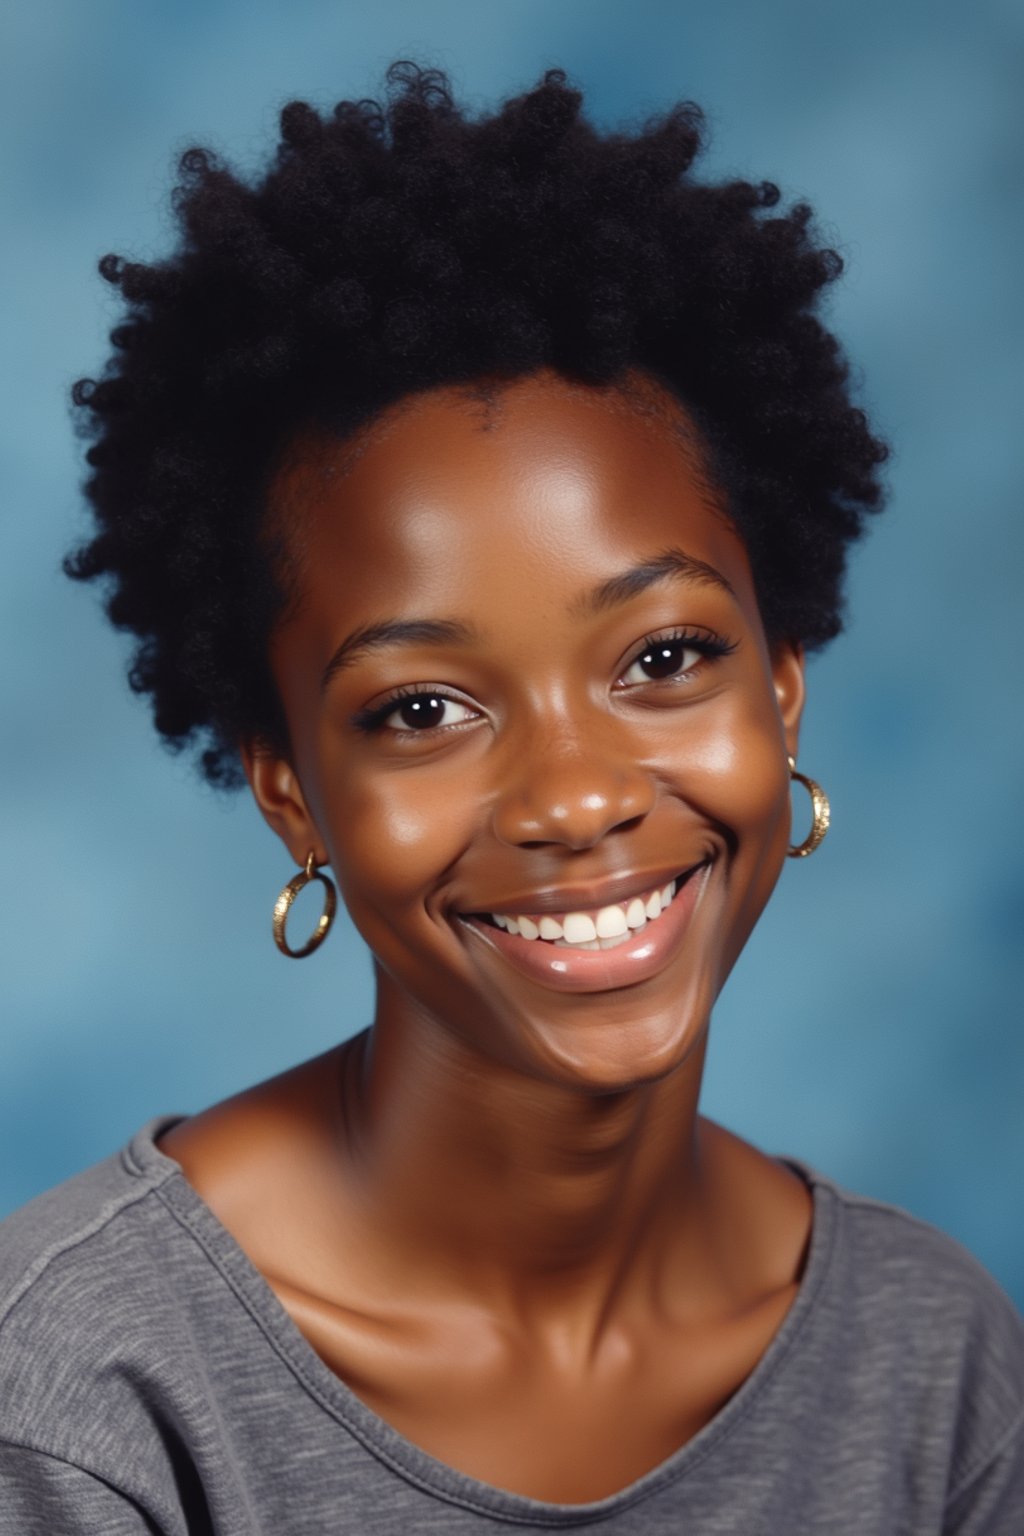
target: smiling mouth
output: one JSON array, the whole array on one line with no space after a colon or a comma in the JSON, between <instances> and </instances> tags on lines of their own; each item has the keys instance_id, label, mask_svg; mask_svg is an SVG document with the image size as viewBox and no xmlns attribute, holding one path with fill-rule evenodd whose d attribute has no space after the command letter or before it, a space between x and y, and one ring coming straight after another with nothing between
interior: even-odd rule
<instances>
[{"instance_id":1,"label":"smiling mouth","mask_svg":"<svg viewBox=\"0 0 1024 1536\"><path fill-rule=\"evenodd\" d=\"M627 900L603 906L549 914L481 912L466 915L468 919L553 948L593 951L613 949L639 936L644 929L657 922L686 883L707 864L706 859L684 871L666 884L638 893Z\"/></svg>"}]
</instances>

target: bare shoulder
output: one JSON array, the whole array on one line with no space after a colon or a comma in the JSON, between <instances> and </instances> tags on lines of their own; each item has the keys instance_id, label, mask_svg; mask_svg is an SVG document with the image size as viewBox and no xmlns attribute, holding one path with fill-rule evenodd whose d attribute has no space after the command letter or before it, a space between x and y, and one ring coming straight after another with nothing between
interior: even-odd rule
<instances>
[{"instance_id":1,"label":"bare shoulder","mask_svg":"<svg viewBox=\"0 0 1024 1536\"><path fill-rule=\"evenodd\" d=\"M172 1127L160 1137L160 1150L180 1165L185 1177L260 1270L272 1274L283 1253L294 1247L287 1238L322 1217L326 1195L338 1192L322 1188L330 1170L336 1170L340 1105L337 1092L339 1047L217 1103Z\"/></svg>"}]
</instances>

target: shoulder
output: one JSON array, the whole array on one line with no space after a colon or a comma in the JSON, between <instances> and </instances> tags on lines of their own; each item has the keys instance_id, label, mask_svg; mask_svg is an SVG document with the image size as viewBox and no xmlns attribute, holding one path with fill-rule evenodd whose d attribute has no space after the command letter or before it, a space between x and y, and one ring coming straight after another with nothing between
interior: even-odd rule
<instances>
[{"instance_id":1,"label":"shoulder","mask_svg":"<svg viewBox=\"0 0 1024 1536\"><path fill-rule=\"evenodd\" d=\"M49 1268L105 1232L112 1222L121 1225L121 1219L149 1195L157 1185L173 1171L172 1167L148 1168L133 1155L140 1139L146 1138L160 1122L154 1122L139 1133L129 1146L33 1199L0 1222L0 1325Z\"/></svg>"},{"instance_id":2,"label":"shoulder","mask_svg":"<svg viewBox=\"0 0 1024 1536\"><path fill-rule=\"evenodd\" d=\"M1024 1350L1024 1319L998 1283L965 1247L941 1230L898 1207L850 1191L819 1174L809 1172L808 1177L833 1202L836 1212L836 1238L840 1258L848 1266L848 1278L861 1300L879 1317L890 1315L911 1326L914 1334L927 1335L940 1324L945 1335L997 1334L1011 1350Z\"/></svg>"},{"instance_id":3,"label":"shoulder","mask_svg":"<svg viewBox=\"0 0 1024 1536\"><path fill-rule=\"evenodd\" d=\"M127 1148L33 1200L0 1223L0 1442L26 1447L74 1463L89 1464L90 1447L83 1442L97 1422L98 1400L126 1427L139 1419L147 1383L158 1370L158 1358L184 1329L179 1300L194 1248L161 1196L162 1186L177 1172L152 1146L156 1122L142 1130Z\"/></svg>"},{"instance_id":4,"label":"shoulder","mask_svg":"<svg viewBox=\"0 0 1024 1536\"><path fill-rule=\"evenodd\" d=\"M945 1445L950 1490L963 1486L1024 1431L1024 1318L996 1281L963 1246L947 1234L895 1206L852 1193L819 1174L804 1170L817 1192L817 1206L831 1230L822 1266L819 1323L842 1355L845 1381L859 1400L872 1400L896 1432L902 1427Z\"/></svg>"}]
</instances>

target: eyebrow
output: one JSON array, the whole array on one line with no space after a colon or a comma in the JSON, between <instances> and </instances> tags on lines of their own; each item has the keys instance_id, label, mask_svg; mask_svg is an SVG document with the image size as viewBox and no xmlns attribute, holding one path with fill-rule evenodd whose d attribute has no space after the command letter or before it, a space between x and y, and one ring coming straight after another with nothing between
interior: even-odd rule
<instances>
[{"instance_id":1,"label":"eyebrow","mask_svg":"<svg viewBox=\"0 0 1024 1536\"><path fill-rule=\"evenodd\" d=\"M573 611L579 616L599 613L624 603L661 581L672 579L695 585L711 586L735 596L734 588L716 568L679 550L671 547L602 582L573 606ZM446 644L467 645L479 640L479 631L459 619L414 619L388 619L358 627L335 650L327 663L321 678L321 691L325 690L338 672L354 664L369 652L395 646L418 644Z\"/></svg>"},{"instance_id":2,"label":"eyebrow","mask_svg":"<svg viewBox=\"0 0 1024 1536\"><path fill-rule=\"evenodd\" d=\"M604 581L576 605L576 611L582 614L594 614L622 604L657 583L669 579L681 580L690 584L715 587L735 597L735 590L723 574L711 565L677 548L669 548Z\"/></svg>"},{"instance_id":3,"label":"eyebrow","mask_svg":"<svg viewBox=\"0 0 1024 1536\"><path fill-rule=\"evenodd\" d=\"M339 671L353 664L369 652L397 645L422 644L468 644L478 638L477 631L459 620L425 619L398 620L391 619L361 626L351 633L336 649L327 663L321 678L321 691L325 690L332 679Z\"/></svg>"}]
</instances>

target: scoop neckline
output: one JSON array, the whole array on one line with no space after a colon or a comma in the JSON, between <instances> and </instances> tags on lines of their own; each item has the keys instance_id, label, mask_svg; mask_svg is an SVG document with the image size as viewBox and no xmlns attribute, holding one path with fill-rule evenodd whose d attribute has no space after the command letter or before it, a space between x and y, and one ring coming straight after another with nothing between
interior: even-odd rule
<instances>
[{"instance_id":1,"label":"scoop neckline","mask_svg":"<svg viewBox=\"0 0 1024 1536\"><path fill-rule=\"evenodd\" d=\"M812 1195L812 1223L803 1275L787 1314L751 1373L719 1412L694 1436L633 1482L601 1499L570 1504L541 1500L493 1485L456 1469L413 1443L373 1410L321 1359L249 1257L190 1183L180 1165L158 1147L156 1138L189 1117L169 1114L149 1120L122 1150L123 1163L131 1174L151 1179L155 1191L195 1240L304 1389L372 1455L408 1483L445 1502L512 1525L570 1527L603 1520L632 1507L695 1470L749 1413L790 1353L822 1287L833 1251L837 1196L832 1184L800 1160L784 1157L776 1159L802 1179Z\"/></svg>"}]
</instances>

